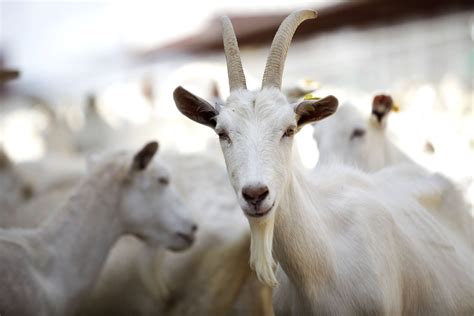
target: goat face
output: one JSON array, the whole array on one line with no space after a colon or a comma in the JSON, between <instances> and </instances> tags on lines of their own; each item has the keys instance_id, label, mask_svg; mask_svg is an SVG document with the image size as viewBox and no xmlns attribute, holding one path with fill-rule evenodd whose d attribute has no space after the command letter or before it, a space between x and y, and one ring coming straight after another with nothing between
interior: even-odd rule
<instances>
[{"instance_id":1,"label":"goat face","mask_svg":"<svg viewBox=\"0 0 474 316\"><path fill-rule=\"evenodd\" d=\"M269 213L278 202L281 189L285 184L288 178L291 155L292 138L297 128L295 113L282 94L275 89L256 92L243 91L231 95L217 117L215 130L219 137L222 150L224 154L230 180L236 192L241 207L247 216L255 218L263 217Z\"/></svg>"},{"instance_id":2,"label":"goat face","mask_svg":"<svg viewBox=\"0 0 474 316\"><path fill-rule=\"evenodd\" d=\"M321 122L314 125L314 129L313 136L317 143L319 154L319 162L326 162L336 160L346 163L352 163L362 161L370 155L375 153L369 151L368 142L369 135L371 131L368 131L367 122L357 108L349 104L344 104L333 116Z\"/></svg>"},{"instance_id":3,"label":"goat face","mask_svg":"<svg viewBox=\"0 0 474 316\"><path fill-rule=\"evenodd\" d=\"M321 100L304 101L296 105L290 105L278 88L266 88L256 92L245 90L239 90L232 92L224 106L218 110L202 99L180 87L175 90L174 97L179 110L188 117L200 123L212 127L219 136L221 147L224 154L229 177L236 193L241 207L247 216L254 219L265 218L278 204L283 190L290 176L293 136L303 125L323 118L333 113L337 107L337 99L331 96Z\"/></svg>"},{"instance_id":4,"label":"goat face","mask_svg":"<svg viewBox=\"0 0 474 316\"><path fill-rule=\"evenodd\" d=\"M157 142L150 142L132 158L126 154L125 169L123 171L121 193L118 203L118 216L126 232L135 235L152 247L163 246L176 251L185 249L191 246L194 240L197 227L191 219L191 213L184 205L180 197L172 185L169 173L163 163L155 156L158 146ZM90 162L96 164L100 163L100 158Z\"/></svg>"},{"instance_id":5,"label":"goat face","mask_svg":"<svg viewBox=\"0 0 474 316\"><path fill-rule=\"evenodd\" d=\"M381 168L386 164L388 140L385 132L387 116L390 110L385 107L373 107L373 111L371 115L364 113L357 107L348 103L340 107L336 114L328 119L314 125L314 129L313 136L317 143L319 154L319 161L323 163L334 160L349 164L353 164L364 170L369 171L377 170ZM382 114L375 115L375 110L379 111L384 110ZM374 101L381 96L376 96Z\"/></svg>"},{"instance_id":6,"label":"goat face","mask_svg":"<svg viewBox=\"0 0 474 316\"><path fill-rule=\"evenodd\" d=\"M278 203L290 173L292 144L292 136L305 124L319 120L333 113L337 107L337 99L331 96L321 100L306 100L295 106L290 105L281 91L281 85L284 62L291 39L299 24L308 19L313 19L318 15L312 10L300 10L292 13L283 22L274 38L264 73L261 90L256 92L247 90L246 83L236 37L230 20L224 16L222 20L224 49L226 57L229 81L230 95L225 105L220 109L215 108L206 101L179 87L174 91L174 99L179 110L190 119L213 128L219 136L227 167L230 180L237 194L241 208L249 218L266 218Z\"/></svg>"}]
</instances>

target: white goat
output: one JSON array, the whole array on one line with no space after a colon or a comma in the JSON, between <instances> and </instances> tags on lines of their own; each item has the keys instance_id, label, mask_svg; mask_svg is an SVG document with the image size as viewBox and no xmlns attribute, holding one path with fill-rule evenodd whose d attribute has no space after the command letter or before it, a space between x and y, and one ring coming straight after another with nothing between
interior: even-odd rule
<instances>
[{"instance_id":1,"label":"white goat","mask_svg":"<svg viewBox=\"0 0 474 316\"><path fill-rule=\"evenodd\" d=\"M224 44L231 92L224 107L217 108L179 86L175 91L174 96L177 107L185 115L195 121L213 128L219 136L230 180L251 226L251 263L262 281L272 286L278 285L274 272L273 254L288 278L277 291L285 291L287 297L293 300L291 308L294 315L327 314L335 315L372 314L398 315L403 314L449 315L470 314L474 312L474 283L470 268L470 258L464 253L465 249L453 244L440 226L407 190L391 191L391 180L381 175L367 175L356 169L341 165L323 165L313 178L297 168L291 160L293 136L303 125L323 119L336 111L337 99L331 96L320 100L309 100L291 106L280 91L284 62L291 39L298 25L304 20L317 17L311 9L292 13L281 25L273 41L263 78L262 90L253 92L247 90L236 38L229 19L223 18Z\"/></svg>"},{"instance_id":2,"label":"white goat","mask_svg":"<svg viewBox=\"0 0 474 316\"><path fill-rule=\"evenodd\" d=\"M371 116L366 118L354 105L348 103L340 107L335 114L323 121L314 125L314 131L313 135L318 144L320 163L326 163L336 160L350 165L354 165L366 171L373 172L386 167L404 164L393 168L392 172L400 171L399 177L404 176L406 180L404 187L411 186L419 191L420 202L428 208L442 223L446 225L461 238L474 246L474 241L472 228L473 221L469 211L470 207L464 198L462 192L455 183L439 173L430 173L423 167L417 164L401 151L390 139L387 129L388 118L393 106L393 99L388 95L377 95L373 98Z\"/></svg>"},{"instance_id":3,"label":"white goat","mask_svg":"<svg viewBox=\"0 0 474 316\"><path fill-rule=\"evenodd\" d=\"M339 107L336 113L329 118L314 125L314 129L313 136L317 143L319 151L319 161L323 163L338 160L345 163L354 165L366 171L377 171L387 166L404 162L411 162L411 159L395 146L386 135L387 118L394 104L390 96L380 95L374 99L372 110L370 117L365 117L358 108L349 103L346 103Z\"/></svg>"},{"instance_id":4,"label":"white goat","mask_svg":"<svg viewBox=\"0 0 474 316\"><path fill-rule=\"evenodd\" d=\"M92 296L81 311L81 315L165 315L228 315L234 312L241 315L269 315L265 308L270 300L270 294L265 302L265 287L256 283L256 278L248 266L250 238L247 226L241 215L226 174L221 165L201 155L184 156L171 154L163 158L169 162L173 176L173 181L186 202L194 212L199 228L195 245L186 252L175 253L151 249L131 238L121 240L111 253ZM134 295L129 295L132 288Z\"/></svg>"},{"instance_id":5,"label":"white goat","mask_svg":"<svg viewBox=\"0 0 474 316\"><path fill-rule=\"evenodd\" d=\"M74 141L79 151L85 153L90 153L102 150L104 147L109 148L111 144L122 143L115 140L117 140L116 136L117 132L102 116L99 111L97 104L96 95L91 95L87 97L86 105L84 111L84 124L80 130L75 133ZM96 135L101 135L101 137L96 137Z\"/></svg>"},{"instance_id":6,"label":"white goat","mask_svg":"<svg viewBox=\"0 0 474 316\"><path fill-rule=\"evenodd\" d=\"M41 195L57 188L65 188L70 189L85 175L87 167L86 164L86 159L78 155L64 155L59 153L57 154L50 154L38 160L25 162L21 162L16 165L19 172L23 177L32 184L37 195Z\"/></svg>"},{"instance_id":7,"label":"white goat","mask_svg":"<svg viewBox=\"0 0 474 316\"><path fill-rule=\"evenodd\" d=\"M0 227L6 227L10 226L11 222L16 215L16 212L18 208L32 197L34 193L33 187L18 171L15 165L10 160L4 151L0 148Z\"/></svg>"},{"instance_id":8,"label":"white goat","mask_svg":"<svg viewBox=\"0 0 474 316\"><path fill-rule=\"evenodd\" d=\"M154 315L159 314L170 315L271 315L271 291L257 281L255 274L248 265L250 238L247 224L240 214L240 210L228 181L226 171L219 162L201 155L183 155L169 154L162 157L170 169L172 182L198 221L199 230L194 246L185 252L176 253L148 247L142 242L132 237L123 238L114 246L109 255L91 295L81 306L79 315ZM68 195L72 188L69 182L58 187L54 187L34 198L18 211L18 216L12 225L22 227L35 227L51 214L51 209ZM46 169L34 173L41 175L43 171L56 178L53 166L48 164ZM58 172L64 173L62 165ZM134 295L129 295L132 288Z\"/></svg>"},{"instance_id":9,"label":"white goat","mask_svg":"<svg viewBox=\"0 0 474 316\"><path fill-rule=\"evenodd\" d=\"M72 315L92 288L110 249L121 235L132 234L144 240L150 245L163 245L174 250L184 249L192 245L196 225L183 215L184 208L174 190L166 184L167 172L161 164L151 163L158 147L157 142L150 142L133 157L125 153L120 153L98 159L89 173L81 182L59 212L38 228L29 230L0 230L0 272L2 279L0 286L0 313L5 316L16 315Z\"/></svg>"}]
</instances>

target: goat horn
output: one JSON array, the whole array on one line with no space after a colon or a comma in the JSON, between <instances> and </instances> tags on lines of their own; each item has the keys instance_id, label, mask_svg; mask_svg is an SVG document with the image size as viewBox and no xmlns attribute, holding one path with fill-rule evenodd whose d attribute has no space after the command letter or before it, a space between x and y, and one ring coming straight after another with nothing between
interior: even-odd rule
<instances>
[{"instance_id":1,"label":"goat horn","mask_svg":"<svg viewBox=\"0 0 474 316\"><path fill-rule=\"evenodd\" d=\"M273 40L269 55L267 61L262 82L262 88L267 87L276 87L281 89L282 77L285 61L290 43L295 32L299 25L304 21L308 19L315 19L317 16L317 12L313 10L300 10L292 13L282 22Z\"/></svg>"},{"instance_id":2,"label":"goat horn","mask_svg":"<svg viewBox=\"0 0 474 316\"><path fill-rule=\"evenodd\" d=\"M246 82L244 73L241 61L239 48L235 34L232 24L230 20L227 16L221 18L223 33L223 41L226 60L228 73L229 85L231 91L238 89L246 89Z\"/></svg>"}]
</instances>

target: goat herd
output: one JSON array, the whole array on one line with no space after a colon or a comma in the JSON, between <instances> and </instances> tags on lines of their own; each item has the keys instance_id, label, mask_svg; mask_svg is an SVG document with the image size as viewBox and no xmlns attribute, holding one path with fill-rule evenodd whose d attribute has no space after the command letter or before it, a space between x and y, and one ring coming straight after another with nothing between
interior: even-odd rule
<instances>
[{"instance_id":1,"label":"goat herd","mask_svg":"<svg viewBox=\"0 0 474 316\"><path fill-rule=\"evenodd\" d=\"M371 117L364 120L349 103L339 107L336 97L308 98L291 105L281 90L283 69L290 42L299 24L317 16L311 9L293 12L283 21L273 40L260 91L248 91L237 42L230 19L222 18L224 46L231 94L226 101L212 104L179 86L174 92L174 100L180 112L192 120L216 130L228 173L219 162L201 155L176 155L167 160L160 156L158 142L148 142L136 153L116 152L92 156L88 162L88 172L44 190L25 201L34 191L22 181L17 167L4 154L0 156L1 203L0 258L0 316L66 315L327 315L474 315L474 278L472 218L462 193L452 181L439 174L429 172L414 162L389 141L385 128L393 102L389 95L374 96ZM318 165L309 172L300 166L293 150L293 137L304 125L315 123L314 134L320 153Z\"/></svg>"}]
</instances>

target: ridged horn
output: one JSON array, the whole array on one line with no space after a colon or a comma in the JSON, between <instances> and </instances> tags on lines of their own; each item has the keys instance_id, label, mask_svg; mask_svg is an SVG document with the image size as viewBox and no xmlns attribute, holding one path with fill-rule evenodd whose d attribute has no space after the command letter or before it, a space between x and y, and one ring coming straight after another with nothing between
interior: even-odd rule
<instances>
[{"instance_id":1,"label":"ridged horn","mask_svg":"<svg viewBox=\"0 0 474 316\"><path fill-rule=\"evenodd\" d=\"M315 19L317 16L317 12L313 10L300 10L292 13L282 22L273 40L269 55L267 61L262 82L262 88L267 87L275 87L281 89L282 77L284 66L289 46L296 30L302 22L308 19Z\"/></svg>"},{"instance_id":2,"label":"ridged horn","mask_svg":"<svg viewBox=\"0 0 474 316\"><path fill-rule=\"evenodd\" d=\"M221 18L223 37L224 50L226 59L230 91L238 89L246 89L246 82L241 60L240 55L238 44L232 24L230 20L227 16Z\"/></svg>"}]
</instances>

